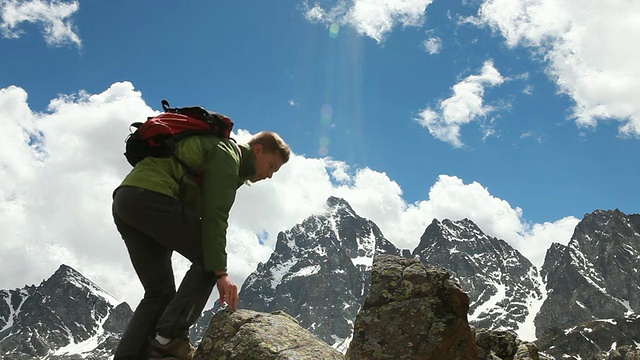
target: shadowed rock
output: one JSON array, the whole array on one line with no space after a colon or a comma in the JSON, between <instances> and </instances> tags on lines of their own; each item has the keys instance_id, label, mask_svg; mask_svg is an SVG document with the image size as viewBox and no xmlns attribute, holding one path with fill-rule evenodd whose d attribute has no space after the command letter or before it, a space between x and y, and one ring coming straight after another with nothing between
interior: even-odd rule
<instances>
[{"instance_id":1,"label":"shadowed rock","mask_svg":"<svg viewBox=\"0 0 640 360\"><path fill-rule=\"evenodd\" d=\"M354 360L399 359L434 360L438 359L457 360L478 359L478 352L473 335L467 321L469 302L468 296L458 286L449 279L449 273L442 269L428 269L416 259L408 259L391 255L378 255L374 261L372 271L372 286L363 306L356 318L354 336L346 355L347 359Z\"/></svg>"},{"instance_id":2,"label":"shadowed rock","mask_svg":"<svg viewBox=\"0 0 640 360\"><path fill-rule=\"evenodd\" d=\"M632 346L627 345L618 348L618 349L612 351L609 356L608 360L640 360L640 349L636 348Z\"/></svg>"},{"instance_id":3,"label":"shadowed rock","mask_svg":"<svg viewBox=\"0 0 640 360\"><path fill-rule=\"evenodd\" d=\"M503 360L507 359L512 360L546 360L551 359L544 354L540 354L536 345L530 342L523 341L517 338L516 334L510 331L502 331L477 328L472 327L479 353L479 360Z\"/></svg>"}]
</instances>

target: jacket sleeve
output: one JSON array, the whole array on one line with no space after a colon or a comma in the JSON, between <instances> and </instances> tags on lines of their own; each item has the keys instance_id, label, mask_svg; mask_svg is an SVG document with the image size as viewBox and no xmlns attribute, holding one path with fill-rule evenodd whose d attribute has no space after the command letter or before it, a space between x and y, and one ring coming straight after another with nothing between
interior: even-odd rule
<instances>
[{"instance_id":1,"label":"jacket sleeve","mask_svg":"<svg viewBox=\"0 0 640 360\"><path fill-rule=\"evenodd\" d=\"M237 155L232 149L233 145L220 140L216 147L212 149L204 160L204 174L202 192L202 204L203 208L202 217L202 241L205 271L223 271L227 269L226 239L229 212L234 202L239 178L239 159Z\"/></svg>"}]
</instances>

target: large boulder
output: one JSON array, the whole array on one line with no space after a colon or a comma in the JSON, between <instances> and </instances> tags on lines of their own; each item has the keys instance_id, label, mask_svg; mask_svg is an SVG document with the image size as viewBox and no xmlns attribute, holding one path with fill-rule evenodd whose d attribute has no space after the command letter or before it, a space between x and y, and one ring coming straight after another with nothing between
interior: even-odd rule
<instances>
[{"instance_id":1,"label":"large boulder","mask_svg":"<svg viewBox=\"0 0 640 360\"><path fill-rule=\"evenodd\" d=\"M449 279L449 273L443 269L432 268L428 269L417 259L408 259L397 256L379 254L374 260L371 276L372 286L361 310L356 317L353 339L345 357L350 360L402 359L431 360L461 360L478 359L479 355L473 334L467 321L469 298L458 285Z\"/></svg>"},{"instance_id":2,"label":"large boulder","mask_svg":"<svg viewBox=\"0 0 640 360\"><path fill-rule=\"evenodd\" d=\"M264 313L248 310L239 310L235 311L221 311L214 316L197 350L194 360L228 360L232 359L241 360L315 360L319 359L334 360L343 360L344 356L300 326L295 319L283 312Z\"/></svg>"}]
</instances>

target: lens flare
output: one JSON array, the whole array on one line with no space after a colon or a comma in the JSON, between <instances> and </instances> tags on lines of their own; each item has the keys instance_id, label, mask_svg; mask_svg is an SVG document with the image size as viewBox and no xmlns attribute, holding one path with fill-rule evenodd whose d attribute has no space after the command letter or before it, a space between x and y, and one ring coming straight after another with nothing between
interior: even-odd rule
<instances>
[{"instance_id":1,"label":"lens flare","mask_svg":"<svg viewBox=\"0 0 640 360\"><path fill-rule=\"evenodd\" d=\"M333 109L332 105L326 103L321 106L320 113L321 116L320 121L323 127L324 135L320 136L319 141L319 145L318 154L321 156L327 156L329 152L329 147L330 139L326 133L328 128L331 127L332 116L333 114Z\"/></svg>"},{"instance_id":2,"label":"lens flare","mask_svg":"<svg viewBox=\"0 0 640 360\"><path fill-rule=\"evenodd\" d=\"M330 25L329 30L329 36L332 38L337 38L339 31L339 25L335 23L334 23Z\"/></svg>"},{"instance_id":3,"label":"lens flare","mask_svg":"<svg viewBox=\"0 0 640 360\"><path fill-rule=\"evenodd\" d=\"M329 104L324 104L321 108L321 114L324 118L324 116L331 117L333 112L333 109L331 105Z\"/></svg>"}]
</instances>

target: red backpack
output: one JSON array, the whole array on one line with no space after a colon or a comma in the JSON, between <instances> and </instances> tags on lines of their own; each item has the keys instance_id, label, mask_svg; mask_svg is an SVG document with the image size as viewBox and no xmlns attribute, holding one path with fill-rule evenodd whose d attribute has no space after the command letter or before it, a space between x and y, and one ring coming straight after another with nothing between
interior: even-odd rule
<instances>
[{"instance_id":1,"label":"red backpack","mask_svg":"<svg viewBox=\"0 0 640 360\"><path fill-rule=\"evenodd\" d=\"M171 108L167 100L162 100L161 104L165 113L149 118L144 122L134 122L129 126L137 129L125 139L125 156L128 162L133 166L143 159L149 156L158 157L166 157L174 155L175 145L178 141L188 136L207 134L229 139L234 124L228 116L209 111L199 106L176 108ZM181 164L189 171L188 167L180 159L176 157Z\"/></svg>"}]
</instances>

